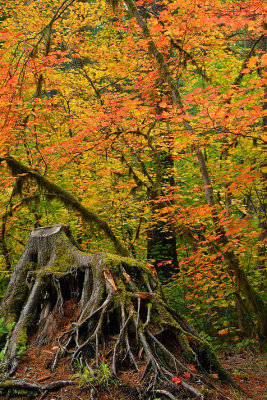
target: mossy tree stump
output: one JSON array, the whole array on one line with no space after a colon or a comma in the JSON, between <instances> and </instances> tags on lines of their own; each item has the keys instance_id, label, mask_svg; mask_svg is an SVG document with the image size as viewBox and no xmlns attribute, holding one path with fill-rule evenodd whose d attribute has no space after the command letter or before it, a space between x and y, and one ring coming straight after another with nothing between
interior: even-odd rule
<instances>
[{"instance_id":1,"label":"mossy tree stump","mask_svg":"<svg viewBox=\"0 0 267 400\"><path fill-rule=\"evenodd\" d=\"M18 367L20 349L27 346L29 331L33 324L37 325L38 332L36 342L37 352L44 345L53 342L57 325L55 312L63 318L65 302L72 298L76 299L78 306L69 329L58 338L59 349L50 368L55 371L59 357L70 356L70 369L73 373L76 359L82 359L89 365L92 358L98 360L99 353L108 349L110 367L115 377L126 362L128 367L140 370L140 354L142 354L142 363L147 362L142 378L147 393L159 393L172 396L178 390L172 382L173 376L181 376L186 371L190 372L192 379L205 383L205 372L217 373L222 380L232 382L229 376L222 367L207 343L203 341L182 315L170 308L165 301L158 278L153 272L142 263L130 258L102 253L96 254L85 254L77 248L67 225L55 225L35 229L30 233L28 242L22 255L14 270L0 308L0 315L7 323L14 322L14 327L7 340L4 352L3 364L12 376ZM201 398L202 394L194 387L182 381L182 387L194 396ZM199 373L195 374L186 367L187 362L195 365ZM170 343L174 343L178 353L174 354L170 348ZM170 391L161 390L169 386Z\"/></svg>"}]
</instances>

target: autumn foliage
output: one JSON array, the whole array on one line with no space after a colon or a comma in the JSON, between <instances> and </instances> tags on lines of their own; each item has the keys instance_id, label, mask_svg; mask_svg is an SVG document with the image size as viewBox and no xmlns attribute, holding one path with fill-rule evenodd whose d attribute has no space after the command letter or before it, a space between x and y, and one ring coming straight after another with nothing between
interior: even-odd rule
<instances>
[{"instance_id":1,"label":"autumn foliage","mask_svg":"<svg viewBox=\"0 0 267 400\"><path fill-rule=\"evenodd\" d=\"M266 42L264 16L267 8L262 1L183 0L173 1L128 0L113 7L102 1L33 1L12 0L0 3L1 17L0 44L0 105L1 215L2 219L0 263L3 289L25 243L29 228L67 222L77 234L77 241L89 250L113 251L112 242L101 224L85 221L82 214L74 210L46 185L38 183L32 174L10 168L7 159L11 157L72 195L87 209L98 215L123 244L129 254L136 258L146 259L148 246L150 260L165 278L170 278L167 288L171 301L183 303L184 309L200 321L201 329L214 333L251 334L255 323L260 324L256 308L249 302L247 293L238 277L239 270L251 285L264 310L266 246ZM226 318L226 309L231 309L231 319ZM261 332L267 339L266 325ZM152 247L147 244L157 238Z\"/></svg>"}]
</instances>

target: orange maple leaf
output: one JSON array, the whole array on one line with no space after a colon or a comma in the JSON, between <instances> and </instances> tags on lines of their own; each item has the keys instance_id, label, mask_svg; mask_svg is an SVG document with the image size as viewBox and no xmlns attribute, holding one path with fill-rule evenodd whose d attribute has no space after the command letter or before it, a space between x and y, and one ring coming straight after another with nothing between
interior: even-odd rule
<instances>
[{"instance_id":1,"label":"orange maple leaf","mask_svg":"<svg viewBox=\"0 0 267 400\"><path fill-rule=\"evenodd\" d=\"M189 379L191 375L188 371L187 371L183 373L183 376L187 379Z\"/></svg>"}]
</instances>

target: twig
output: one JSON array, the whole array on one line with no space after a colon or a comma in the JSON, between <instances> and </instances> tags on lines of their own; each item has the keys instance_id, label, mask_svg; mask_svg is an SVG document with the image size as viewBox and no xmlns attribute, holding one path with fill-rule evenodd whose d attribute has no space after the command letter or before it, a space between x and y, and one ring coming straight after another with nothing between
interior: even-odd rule
<instances>
[{"instance_id":1,"label":"twig","mask_svg":"<svg viewBox=\"0 0 267 400\"><path fill-rule=\"evenodd\" d=\"M47 375L47 376L42 377L38 379L37 380L38 384L40 382L42 382L52 377L51 375Z\"/></svg>"},{"instance_id":2,"label":"twig","mask_svg":"<svg viewBox=\"0 0 267 400\"><path fill-rule=\"evenodd\" d=\"M149 367L151 363L150 359L147 363L147 364L143 373L141 377L140 381L143 381L148 371Z\"/></svg>"},{"instance_id":3,"label":"twig","mask_svg":"<svg viewBox=\"0 0 267 400\"><path fill-rule=\"evenodd\" d=\"M82 398L78 396L78 395L73 392L71 392L73 396L74 395L77 399L82 400Z\"/></svg>"},{"instance_id":4,"label":"twig","mask_svg":"<svg viewBox=\"0 0 267 400\"><path fill-rule=\"evenodd\" d=\"M158 390L160 389L154 391L154 392L159 394L164 395L168 397L172 400L177 400L177 397L174 396L169 392L165 390Z\"/></svg>"},{"instance_id":5,"label":"twig","mask_svg":"<svg viewBox=\"0 0 267 400\"><path fill-rule=\"evenodd\" d=\"M41 395L39 400L41 400L45 398L45 396L50 392L47 390L45 391L44 391L42 395Z\"/></svg>"},{"instance_id":6,"label":"twig","mask_svg":"<svg viewBox=\"0 0 267 400\"><path fill-rule=\"evenodd\" d=\"M202 400L204 399L204 395L202 393L192 386L188 384L183 381L181 381L181 385L187 390L194 394L197 397Z\"/></svg>"},{"instance_id":7,"label":"twig","mask_svg":"<svg viewBox=\"0 0 267 400\"><path fill-rule=\"evenodd\" d=\"M128 335L126 335L125 342L126 342L127 350L129 354L131 360L134 365L135 368L137 372L140 372L140 370L138 366L137 362L131 350L129 340Z\"/></svg>"},{"instance_id":8,"label":"twig","mask_svg":"<svg viewBox=\"0 0 267 400\"><path fill-rule=\"evenodd\" d=\"M187 368L187 367L174 357L174 356L160 341L156 339L154 335L149 332L147 332L148 334L162 350L172 359L175 366L176 368L176 364L180 366L183 369L190 373L195 380L196 377L192 372L191 370ZM197 378L199 378L198 375Z\"/></svg>"},{"instance_id":9,"label":"twig","mask_svg":"<svg viewBox=\"0 0 267 400\"><path fill-rule=\"evenodd\" d=\"M119 336L114 347L113 357L112 362L112 370L115 377L116 375L116 356L117 348L119 344L124 333L124 331L128 324L132 316L131 312L124 324L121 328L119 335Z\"/></svg>"}]
</instances>

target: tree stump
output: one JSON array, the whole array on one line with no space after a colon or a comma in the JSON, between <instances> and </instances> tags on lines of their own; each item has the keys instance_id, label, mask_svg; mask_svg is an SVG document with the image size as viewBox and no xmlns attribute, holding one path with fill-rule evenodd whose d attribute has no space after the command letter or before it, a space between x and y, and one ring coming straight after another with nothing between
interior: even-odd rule
<instances>
[{"instance_id":1,"label":"tree stump","mask_svg":"<svg viewBox=\"0 0 267 400\"><path fill-rule=\"evenodd\" d=\"M203 340L181 314L169 307L164 298L160 283L154 271L142 262L129 258L104 253L94 254L86 254L77 248L67 225L53 225L32 230L24 251L14 270L0 308L0 316L4 318L5 323L14 323L14 327L6 342L2 364L12 377L18 367L20 350L27 346L30 329L35 324L38 331L36 339L36 352L40 351L43 345L54 342L58 321L54 315L64 318L64 304L71 299L76 299L77 309L70 322L69 328L57 340L58 349L51 362L51 371L55 370L60 357L70 356L69 367L73 374L77 360L84 360L88 366L93 358L98 362L99 353L106 351L113 377L117 377L119 369L125 366L140 371L140 359L147 364L142 377L147 394L158 393L174 399L178 389L173 382L174 377L182 377L184 372L189 372L192 379L210 387L204 375L211 372L218 374L220 379L234 384L230 377L220 364L209 345ZM181 381L181 386L193 396L201 398L202 394L197 388ZM194 364L196 373L189 369L186 363ZM176 350L172 350L173 343Z\"/></svg>"}]
</instances>

